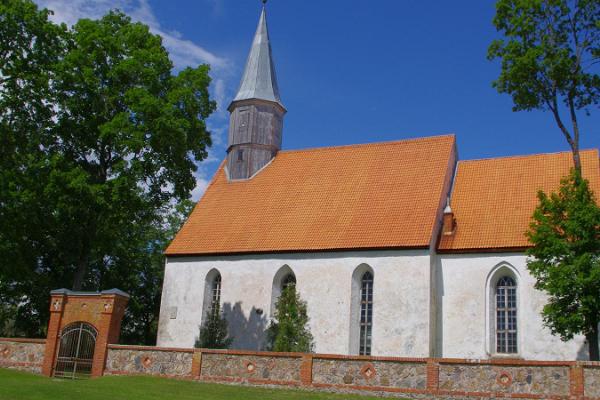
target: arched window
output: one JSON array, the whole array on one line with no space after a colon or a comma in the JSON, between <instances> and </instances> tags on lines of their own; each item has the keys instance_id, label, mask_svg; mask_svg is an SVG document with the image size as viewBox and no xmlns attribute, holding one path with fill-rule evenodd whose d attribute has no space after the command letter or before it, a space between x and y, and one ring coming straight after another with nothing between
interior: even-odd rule
<instances>
[{"instance_id":1,"label":"arched window","mask_svg":"<svg viewBox=\"0 0 600 400\"><path fill-rule=\"evenodd\" d=\"M363 274L361 281L361 286L360 297L361 301L360 322L360 342L359 355L371 355L372 333L373 301L373 283L374 281L373 276L369 270Z\"/></svg>"},{"instance_id":2,"label":"arched window","mask_svg":"<svg viewBox=\"0 0 600 400\"><path fill-rule=\"evenodd\" d=\"M271 307L270 314L273 318L275 311L275 306L284 289L292 285L296 286L297 282L296 277L294 273L291 268L287 265L283 265L277 272L274 277L272 286Z\"/></svg>"},{"instance_id":3,"label":"arched window","mask_svg":"<svg viewBox=\"0 0 600 400\"><path fill-rule=\"evenodd\" d=\"M517 286L515 280L509 276L503 276L497 281L495 289L495 314L496 324L495 328L496 344L496 352L499 353L513 354L518 352L517 337Z\"/></svg>"},{"instance_id":4,"label":"arched window","mask_svg":"<svg viewBox=\"0 0 600 400\"><path fill-rule=\"evenodd\" d=\"M221 284L221 277L220 273L217 272L217 274L214 278L212 283L211 294L212 300L210 306L211 309L215 307L215 305L219 307L220 306Z\"/></svg>"},{"instance_id":5,"label":"arched window","mask_svg":"<svg viewBox=\"0 0 600 400\"><path fill-rule=\"evenodd\" d=\"M202 321L204 321L209 313L212 311L215 306L220 306L221 298L221 294L222 278L220 272L215 269L211 269L206 276L205 282L203 303L202 310Z\"/></svg>"},{"instance_id":6,"label":"arched window","mask_svg":"<svg viewBox=\"0 0 600 400\"><path fill-rule=\"evenodd\" d=\"M372 268L366 264L361 264L355 270L352 275L351 298L350 333L349 349L350 354L367 355L371 355L372 351L373 309L373 300L374 294L373 290L374 280L374 273Z\"/></svg>"}]
</instances>

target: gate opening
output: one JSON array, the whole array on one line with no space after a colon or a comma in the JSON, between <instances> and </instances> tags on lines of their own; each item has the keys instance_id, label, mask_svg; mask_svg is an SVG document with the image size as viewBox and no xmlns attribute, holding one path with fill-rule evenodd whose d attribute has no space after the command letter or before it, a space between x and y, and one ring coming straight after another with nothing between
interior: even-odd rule
<instances>
[{"instance_id":1,"label":"gate opening","mask_svg":"<svg viewBox=\"0 0 600 400\"><path fill-rule=\"evenodd\" d=\"M91 377L97 334L98 334L95 328L89 324L82 322L76 322L65 327L60 334L60 339L59 350L54 371L54 376L57 377L75 379Z\"/></svg>"}]
</instances>

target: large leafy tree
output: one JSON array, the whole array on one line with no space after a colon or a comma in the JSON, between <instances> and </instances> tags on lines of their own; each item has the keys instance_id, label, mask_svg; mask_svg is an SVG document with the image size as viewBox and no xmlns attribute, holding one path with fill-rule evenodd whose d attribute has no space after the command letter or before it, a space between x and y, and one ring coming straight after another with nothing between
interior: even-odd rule
<instances>
[{"instance_id":1,"label":"large leafy tree","mask_svg":"<svg viewBox=\"0 0 600 400\"><path fill-rule=\"evenodd\" d=\"M308 325L307 305L300 297L296 289L295 284L289 284L282 292L275 305L276 309L274 314L274 318L267 330L267 334L268 350L279 352L312 352L314 346L313 342L313 338Z\"/></svg>"},{"instance_id":2,"label":"large leafy tree","mask_svg":"<svg viewBox=\"0 0 600 400\"><path fill-rule=\"evenodd\" d=\"M496 6L495 27L504 35L504 39L494 41L490 47L488 55L490 59L500 58L502 65L500 76L494 83L498 91L512 95L515 111L540 109L549 110L572 150L575 169L581 173L579 150L580 131L577 113L581 110L588 111L600 101L600 8L599 0L498 0Z\"/></svg>"},{"instance_id":3,"label":"large leafy tree","mask_svg":"<svg viewBox=\"0 0 600 400\"><path fill-rule=\"evenodd\" d=\"M600 315L600 210L586 180L581 180L574 171L570 177L563 179L559 191L548 196L541 191L538 196L540 202L535 212L527 235L533 247L528 250L528 269L536 279L536 288L549 293L549 301L543 310L543 316L547 326L564 340L571 340L575 334L585 334L589 347L590 360L599 360L599 351L598 347Z\"/></svg>"},{"instance_id":4,"label":"large leafy tree","mask_svg":"<svg viewBox=\"0 0 600 400\"><path fill-rule=\"evenodd\" d=\"M173 66L159 36L152 34L146 25L133 22L124 14L114 10L99 20L82 19L72 29L49 22L47 10L38 10L30 0L6 0L0 4L0 205L0 289L13 305L6 310L18 309L16 319L22 333L42 335L47 313L48 289L60 287L93 290L115 285L124 289L140 287L151 297L143 300L148 323L156 324L147 310L156 306L162 271L162 251L170 236L169 229L179 225L172 217L182 215L176 208L188 199L195 182L196 163L206 158L211 139L204 120L215 110L215 104L209 97L209 68L207 64L173 73ZM148 342L148 335L132 325L132 337Z\"/></svg>"}]
</instances>

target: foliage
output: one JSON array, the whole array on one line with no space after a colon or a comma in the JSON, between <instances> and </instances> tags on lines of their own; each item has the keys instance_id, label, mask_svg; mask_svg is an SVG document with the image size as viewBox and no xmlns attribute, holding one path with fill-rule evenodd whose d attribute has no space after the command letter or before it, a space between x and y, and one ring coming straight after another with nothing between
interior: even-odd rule
<instances>
[{"instance_id":1,"label":"foliage","mask_svg":"<svg viewBox=\"0 0 600 400\"><path fill-rule=\"evenodd\" d=\"M598 67L600 60L600 8L599 0L498 0L496 7L495 27L506 36L504 40L495 40L490 46L488 55L490 59L500 58L502 63L500 76L494 83L494 87L501 93L509 93L512 97L515 111L540 109L551 111L558 126L572 149L576 171L580 171L579 148L579 138L580 134L576 111L584 109L589 113L589 107L598 104L600 100L600 79ZM561 114L566 108L571 124L571 131L565 124Z\"/></svg>"},{"instance_id":2,"label":"foliage","mask_svg":"<svg viewBox=\"0 0 600 400\"><path fill-rule=\"evenodd\" d=\"M536 209L527 235L533 246L528 252L528 269L537 281L535 287L548 293L549 301L543 310L543 317L546 325L564 340L572 339L576 334L585 334L590 348L590 359L598 361L598 333L600 318L600 209L585 180L580 179L575 171L569 177L562 180L559 191L548 196L542 192L538 194L539 204Z\"/></svg>"},{"instance_id":3,"label":"foliage","mask_svg":"<svg viewBox=\"0 0 600 400\"><path fill-rule=\"evenodd\" d=\"M154 326L162 275L162 251L178 225L195 181L196 163L206 158L211 139L204 120L215 110L215 103L208 97L209 67L186 68L173 76L172 64L159 36L150 33L148 27L117 11L112 11L99 20L82 19L71 28L49 22L47 10L39 11L31 0L7 0L0 3L0 194L0 293L16 309L16 331L22 335L43 336L47 318L49 290L64 287L88 290L104 289L114 285L140 298L132 300L130 312L140 317L139 325L126 322L126 333L135 341L149 342L147 326Z\"/></svg>"},{"instance_id":4,"label":"foliage","mask_svg":"<svg viewBox=\"0 0 600 400\"><path fill-rule=\"evenodd\" d=\"M228 323L222 312L218 303L214 303L207 312L205 320L201 326L199 336L195 343L195 348L220 349L225 349L229 348L234 339L228 335Z\"/></svg>"},{"instance_id":5,"label":"foliage","mask_svg":"<svg viewBox=\"0 0 600 400\"><path fill-rule=\"evenodd\" d=\"M275 320L271 322L267 330L267 346L269 350L277 352L313 352L313 337L309 330L307 310L306 302L302 300L297 292L294 284L289 284L282 292L276 303L276 310L274 316Z\"/></svg>"},{"instance_id":6,"label":"foliage","mask_svg":"<svg viewBox=\"0 0 600 400\"><path fill-rule=\"evenodd\" d=\"M0 369L0 380L2 387L0 394L0 400L40 400L71 399L79 398L89 400L104 400L108 397L118 400L124 399L131 400L161 400L174 397L180 400L277 400L281 399L292 400L342 400L346 399L367 400L375 400L379 398L345 394L341 395L337 394L311 392L304 390L291 390L205 383L145 376L107 376L102 378L77 380L53 379L28 373L4 369Z\"/></svg>"}]
</instances>

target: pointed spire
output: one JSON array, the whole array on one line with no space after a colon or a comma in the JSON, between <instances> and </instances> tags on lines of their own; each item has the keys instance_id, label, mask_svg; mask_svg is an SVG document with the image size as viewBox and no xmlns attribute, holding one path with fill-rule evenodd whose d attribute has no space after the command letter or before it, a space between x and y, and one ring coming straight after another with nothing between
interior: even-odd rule
<instances>
[{"instance_id":1,"label":"pointed spire","mask_svg":"<svg viewBox=\"0 0 600 400\"><path fill-rule=\"evenodd\" d=\"M246 65L245 70L238 92L233 101L233 102L251 99L257 99L271 101L280 104L282 107L272 55L266 18L266 14L265 1L263 1L263 7L262 11L251 49Z\"/></svg>"}]
</instances>

